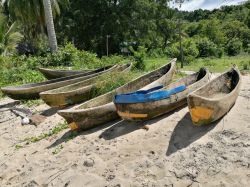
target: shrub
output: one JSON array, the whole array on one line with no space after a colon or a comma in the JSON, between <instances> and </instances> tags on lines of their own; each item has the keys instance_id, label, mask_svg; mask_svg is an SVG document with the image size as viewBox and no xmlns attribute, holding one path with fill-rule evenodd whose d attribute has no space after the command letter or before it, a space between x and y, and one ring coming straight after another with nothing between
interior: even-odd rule
<instances>
[{"instance_id":1,"label":"shrub","mask_svg":"<svg viewBox=\"0 0 250 187\"><path fill-rule=\"evenodd\" d=\"M101 60L99 58L98 59L96 54L84 51L80 51L76 53L75 52L73 59L72 58L73 65L75 69L90 68L97 68L101 66L102 66Z\"/></svg>"},{"instance_id":2,"label":"shrub","mask_svg":"<svg viewBox=\"0 0 250 187\"><path fill-rule=\"evenodd\" d=\"M128 82L132 81L132 80L140 75L140 73L136 72L113 72L109 74L104 74L98 77L96 81L96 85L91 94L91 96L92 98L104 94L117 88L127 83Z\"/></svg>"},{"instance_id":3,"label":"shrub","mask_svg":"<svg viewBox=\"0 0 250 187\"><path fill-rule=\"evenodd\" d=\"M223 49L220 48L215 45L217 44L215 44L207 38L200 38L196 39L196 44L199 51L199 57L208 57L212 56L217 57L221 57L223 54Z\"/></svg>"},{"instance_id":4,"label":"shrub","mask_svg":"<svg viewBox=\"0 0 250 187\"><path fill-rule=\"evenodd\" d=\"M235 38L233 39L227 44L226 49L228 55L231 56L235 56L239 54L240 54L242 48L242 44L241 40L237 39L239 38Z\"/></svg>"},{"instance_id":5,"label":"shrub","mask_svg":"<svg viewBox=\"0 0 250 187\"><path fill-rule=\"evenodd\" d=\"M184 62L189 63L195 59L198 56L199 52L197 47L195 43L195 42L190 39L187 39L183 41L183 50ZM178 60L180 60L180 56L179 43L174 43L167 51L168 55L173 58L178 58Z\"/></svg>"},{"instance_id":6,"label":"shrub","mask_svg":"<svg viewBox=\"0 0 250 187\"><path fill-rule=\"evenodd\" d=\"M162 48L152 48L154 49L150 49L147 53L147 56L153 58L164 57L165 56L164 51Z\"/></svg>"},{"instance_id":7,"label":"shrub","mask_svg":"<svg viewBox=\"0 0 250 187\"><path fill-rule=\"evenodd\" d=\"M205 65L208 66L215 66L216 65L215 61L213 61L209 59L205 59L204 62Z\"/></svg>"},{"instance_id":8,"label":"shrub","mask_svg":"<svg viewBox=\"0 0 250 187\"><path fill-rule=\"evenodd\" d=\"M250 44L248 44L248 46L247 51L249 55L250 53Z\"/></svg>"},{"instance_id":9,"label":"shrub","mask_svg":"<svg viewBox=\"0 0 250 187\"><path fill-rule=\"evenodd\" d=\"M118 55L114 55L110 56L105 56L101 58L101 62L103 66L110 65L118 64L122 64L131 63L136 64L135 59L132 57L126 57L126 58L122 56Z\"/></svg>"},{"instance_id":10,"label":"shrub","mask_svg":"<svg viewBox=\"0 0 250 187\"><path fill-rule=\"evenodd\" d=\"M249 70L250 66L250 61L246 62L247 61L241 61L240 64L240 68L244 70Z\"/></svg>"},{"instance_id":11,"label":"shrub","mask_svg":"<svg viewBox=\"0 0 250 187\"><path fill-rule=\"evenodd\" d=\"M0 87L8 85L15 85L34 82L39 82L45 80L41 73L37 72L37 67L44 66L56 66L58 69L61 66L73 66L73 69L84 69L89 68L89 69L102 67L104 66L117 64L124 63L128 63L132 59L128 59L121 56L117 56L103 57L102 59L98 58L96 54L90 52L78 50L72 44L68 44L64 47L60 47L57 53L50 53L45 56L0 56L0 67L1 65L0 74ZM2 97L2 94L0 90L0 97Z\"/></svg>"},{"instance_id":12,"label":"shrub","mask_svg":"<svg viewBox=\"0 0 250 187\"><path fill-rule=\"evenodd\" d=\"M135 62L136 60L135 67L136 68L142 70L146 69L145 68L145 61L146 53L147 49L145 47L141 46L139 46L136 52L133 48L134 47L129 47L129 48L133 54L134 56Z\"/></svg>"}]
</instances>

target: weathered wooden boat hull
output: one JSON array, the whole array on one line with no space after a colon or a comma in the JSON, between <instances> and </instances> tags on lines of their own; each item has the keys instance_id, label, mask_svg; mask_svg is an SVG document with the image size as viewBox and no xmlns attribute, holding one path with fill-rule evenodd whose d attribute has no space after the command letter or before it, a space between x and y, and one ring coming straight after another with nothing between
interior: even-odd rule
<instances>
[{"instance_id":1,"label":"weathered wooden boat hull","mask_svg":"<svg viewBox=\"0 0 250 187\"><path fill-rule=\"evenodd\" d=\"M183 91L170 96L169 98L159 100L155 101L136 103L115 103L116 108L117 112L122 119L130 121L143 121L151 119L162 115L170 112L184 105L186 105L187 101L187 98L188 94L204 85L205 84L209 81L209 73L206 69L202 68L200 71L191 75L186 76L186 77L163 88L161 91L166 90L172 89L179 86L184 85L186 86L186 89Z\"/></svg>"},{"instance_id":2,"label":"weathered wooden boat hull","mask_svg":"<svg viewBox=\"0 0 250 187\"><path fill-rule=\"evenodd\" d=\"M97 70L96 69L96 73L84 73L65 77L51 80L38 83L34 83L17 86L12 86L1 88L2 92L11 98L19 100L22 99L35 99L39 98L39 93L64 86L65 86L79 82L99 75L118 67L116 66L118 65L102 68L101 68Z\"/></svg>"},{"instance_id":3,"label":"weathered wooden boat hull","mask_svg":"<svg viewBox=\"0 0 250 187\"><path fill-rule=\"evenodd\" d=\"M95 127L102 124L106 123L119 118L119 117L116 111L115 106L112 101L114 97L117 93L123 93L137 90L142 88L146 89L161 85L166 85L170 82L175 71L176 59L173 59L170 63L158 69L140 77L110 92L90 100L82 104L76 106L70 109L58 111L58 114L65 118L69 124L72 130L83 130Z\"/></svg>"},{"instance_id":4,"label":"weathered wooden boat hull","mask_svg":"<svg viewBox=\"0 0 250 187\"><path fill-rule=\"evenodd\" d=\"M196 125L206 125L216 121L223 117L231 108L234 104L238 96L240 89L241 79L241 75L237 68L233 68L231 71L226 72L214 79L210 82L199 89L195 91L188 96L188 104L193 123Z\"/></svg>"},{"instance_id":5,"label":"weathered wooden boat hull","mask_svg":"<svg viewBox=\"0 0 250 187\"><path fill-rule=\"evenodd\" d=\"M83 102L88 100L91 99L93 91L95 90L95 80L100 76L96 76L96 77L91 78L80 82L63 87L56 89L55 89L40 93L40 97L45 101L45 103L52 107L63 107ZM133 64L130 63L131 64L122 65L119 67L105 73L103 74L108 74L114 71L129 72Z\"/></svg>"},{"instance_id":6,"label":"weathered wooden boat hull","mask_svg":"<svg viewBox=\"0 0 250 187\"><path fill-rule=\"evenodd\" d=\"M54 69L42 68L38 68L38 69L48 80L70 76L82 73L95 73L95 70L87 69L89 70L62 70Z\"/></svg>"}]
</instances>

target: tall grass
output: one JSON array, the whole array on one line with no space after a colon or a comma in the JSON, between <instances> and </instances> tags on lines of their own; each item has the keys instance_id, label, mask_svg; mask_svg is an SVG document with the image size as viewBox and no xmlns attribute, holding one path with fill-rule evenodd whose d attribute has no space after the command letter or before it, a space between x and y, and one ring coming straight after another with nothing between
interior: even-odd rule
<instances>
[{"instance_id":1,"label":"tall grass","mask_svg":"<svg viewBox=\"0 0 250 187\"><path fill-rule=\"evenodd\" d=\"M108 92L113 90L129 82L142 74L142 72L134 71L130 72L113 72L109 74L102 75L96 80L95 85L96 85L94 90L92 91L91 96L93 98Z\"/></svg>"},{"instance_id":2,"label":"tall grass","mask_svg":"<svg viewBox=\"0 0 250 187\"><path fill-rule=\"evenodd\" d=\"M205 67L209 69L212 72L223 72L227 70L233 66L234 64L237 65L240 70L247 69L248 73L250 73L250 55L241 55L232 57L225 56L221 58L204 58L196 59L190 63L189 64L185 64L183 70L198 71L201 67ZM165 58L147 58L145 62L146 68L147 71L158 68L168 62L171 59ZM180 69L180 64L179 62L177 63L178 69Z\"/></svg>"}]
</instances>

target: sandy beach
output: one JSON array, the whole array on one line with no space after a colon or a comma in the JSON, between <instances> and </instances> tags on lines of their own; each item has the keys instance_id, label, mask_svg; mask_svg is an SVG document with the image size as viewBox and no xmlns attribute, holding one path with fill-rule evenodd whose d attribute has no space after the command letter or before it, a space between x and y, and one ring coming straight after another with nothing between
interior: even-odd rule
<instances>
[{"instance_id":1,"label":"sandy beach","mask_svg":"<svg viewBox=\"0 0 250 187\"><path fill-rule=\"evenodd\" d=\"M17 117L11 110L0 111L0 186L51 187L84 187L88 186L95 187L125 187L129 186L134 187L143 186L147 187L220 186L249 186L250 182L250 76L243 76L240 94L235 105L225 117L212 125L204 127L193 126L186 106L171 113L143 123L130 123L123 121L115 121L90 130L79 133L72 133L67 129L34 142L28 141L32 137L37 137L45 133L49 133L53 128L64 122L63 118L56 114L56 110L52 110L45 104L29 108L19 104L15 107L30 109L34 113L43 114L45 117L43 122L38 125L21 125L21 117Z\"/></svg>"}]
</instances>

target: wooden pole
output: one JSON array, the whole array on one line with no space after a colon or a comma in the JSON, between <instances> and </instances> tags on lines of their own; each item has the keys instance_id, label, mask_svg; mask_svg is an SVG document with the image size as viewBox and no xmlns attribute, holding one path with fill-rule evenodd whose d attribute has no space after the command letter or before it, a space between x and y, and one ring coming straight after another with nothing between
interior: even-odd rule
<instances>
[{"instance_id":1,"label":"wooden pole","mask_svg":"<svg viewBox=\"0 0 250 187\"><path fill-rule=\"evenodd\" d=\"M110 35L106 35L106 51L107 57L109 54L109 41Z\"/></svg>"},{"instance_id":2,"label":"wooden pole","mask_svg":"<svg viewBox=\"0 0 250 187\"><path fill-rule=\"evenodd\" d=\"M180 18L178 22L180 23L178 23L179 31L179 43L180 47L179 45L180 49L180 55L181 67L182 69L184 65L183 58L183 50L182 43L181 28L181 21Z\"/></svg>"}]
</instances>

